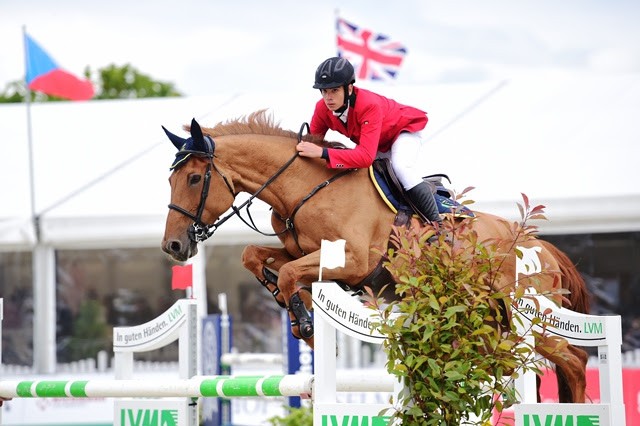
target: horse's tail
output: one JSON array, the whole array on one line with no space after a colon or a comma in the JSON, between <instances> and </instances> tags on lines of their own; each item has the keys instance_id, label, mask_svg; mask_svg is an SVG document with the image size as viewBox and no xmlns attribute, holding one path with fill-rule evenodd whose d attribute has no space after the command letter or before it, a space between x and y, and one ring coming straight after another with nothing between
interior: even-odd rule
<instances>
[{"instance_id":1,"label":"horse's tail","mask_svg":"<svg viewBox=\"0 0 640 426\"><path fill-rule=\"evenodd\" d=\"M564 306L576 312L588 314L590 307L590 296L587 289L587 285L575 266L565 253L549 242L541 240L542 245L551 253L558 263L562 277L562 288L571 291L566 297L572 306Z\"/></svg>"},{"instance_id":2,"label":"horse's tail","mask_svg":"<svg viewBox=\"0 0 640 426\"><path fill-rule=\"evenodd\" d=\"M587 314L590 307L590 297L584 280L573 263L566 254L549 242L541 240L542 245L551 253L558 263L561 274L562 288L570 291L566 298L571 305L565 307L574 311ZM571 369L560 368L556 365L556 371L559 399L560 402L585 402L582 400L578 400L574 389L576 381L576 377L570 377L571 373ZM580 365L579 368L586 372L586 366L588 358L588 354L581 348L569 346L569 349ZM584 376L579 381L583 386L586 382Z\"/></svg>"}]
</instances>

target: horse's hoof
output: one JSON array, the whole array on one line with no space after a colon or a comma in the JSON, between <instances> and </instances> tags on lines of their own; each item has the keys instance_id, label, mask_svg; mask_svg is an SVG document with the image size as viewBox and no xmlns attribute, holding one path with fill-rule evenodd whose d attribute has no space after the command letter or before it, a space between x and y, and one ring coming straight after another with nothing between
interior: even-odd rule
<instances>
[{"instance_id":1,"label":"horse's hoof","mask_svg":"<svg viewBox=\"0 0 640 426\"><path fill-rule=\"evenodd\" d=\"M303 339L308 339L314 336L314 329L313 324L309 323L302 324L301 322L299 329L300 334Z\"/></svg>"}]
</instances>

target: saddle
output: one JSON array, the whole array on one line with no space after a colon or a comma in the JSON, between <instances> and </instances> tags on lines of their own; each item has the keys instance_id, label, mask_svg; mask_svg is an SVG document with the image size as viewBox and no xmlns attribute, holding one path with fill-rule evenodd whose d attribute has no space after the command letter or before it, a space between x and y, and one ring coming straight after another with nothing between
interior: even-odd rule
<instances>
[{"instance_id":1,"label":"saddle","mask_svg":"<svg viewBox=\"0 0 640 426\"><path fill-rule=\"evenodd\" d=\"M391 166L389 159L376 159L373 164L369 169L370 177L380 196L393 212L397 214L403 212L409 215L418 214ZM453 191L445 187L442 179L446 179L451 185L451 181L446 174L432 174L422 178L431 188L440 214L447 213L454 213L454 217L474 217L474 213L467 207L459 203L455 200Z\"/></svg>"}]
</instances>

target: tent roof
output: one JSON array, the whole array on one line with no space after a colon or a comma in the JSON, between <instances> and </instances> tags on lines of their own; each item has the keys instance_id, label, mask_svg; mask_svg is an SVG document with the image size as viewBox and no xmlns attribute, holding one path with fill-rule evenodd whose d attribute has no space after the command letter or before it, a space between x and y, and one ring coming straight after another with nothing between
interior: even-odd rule
<instances>
[{"instance_id":1,"label":"tent roof","mask_svg":"<svg viewBox=\"0 0 640 426\"><path fill-rule=\"evenodd\" d=\"M424 158L424 173L447 172L458 192L469 186L476 187L469 195L479 209L516 219L522 192L535 204L545 204L550 221L540 225L543 232L592 232L640 230L640 209L638 132L634 127L634 118L640 114L640 75L623 76L536 74L503 81L467 84L408 87L368 86L403 103L414 105L428 111L430 121L424 133L427 143ZM178 135L193 116L207 126L267 107L283 127L297 130L303 122L309 120L318 92L303 89L300 93L263 92L259 93L221 93L216 96L135 100L45 103L31 105L35 211L41 216L42 241L58 247L157 245L162 237L169 198L168 169L175 152L159 126L163 125ZM30 218L30 177L27 111L24 104L0 104L0 132L4 137L4 163L0 171L3 205L0 215L0 250L30 247L34 241ZM231 221L218 231L217 242L242 242L263 239L238 221ZM251 210L262 229L269 230L269 213L265 205L257 204Z\"/></svg>"}]
</instances>

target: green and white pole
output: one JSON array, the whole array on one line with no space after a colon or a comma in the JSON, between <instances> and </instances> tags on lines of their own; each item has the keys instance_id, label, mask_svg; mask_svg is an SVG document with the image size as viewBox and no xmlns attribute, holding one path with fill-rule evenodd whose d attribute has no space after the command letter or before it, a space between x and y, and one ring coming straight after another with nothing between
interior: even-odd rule
<instances>
[{"instance_id":1,"label":"green and white pole","mask_svg":"<svg viewBox=\"0 0 640 426\"><path fill-rule=\"evenodd\" d=\"M201 376L186 380L52 380L30 381L0 381L0 396L10 398L111 398L144 397L153 398L176 397L264 397L298 396L311 393L312 381L312 375L298 375L244 376Z\"/></svg>"}]
</instances>

